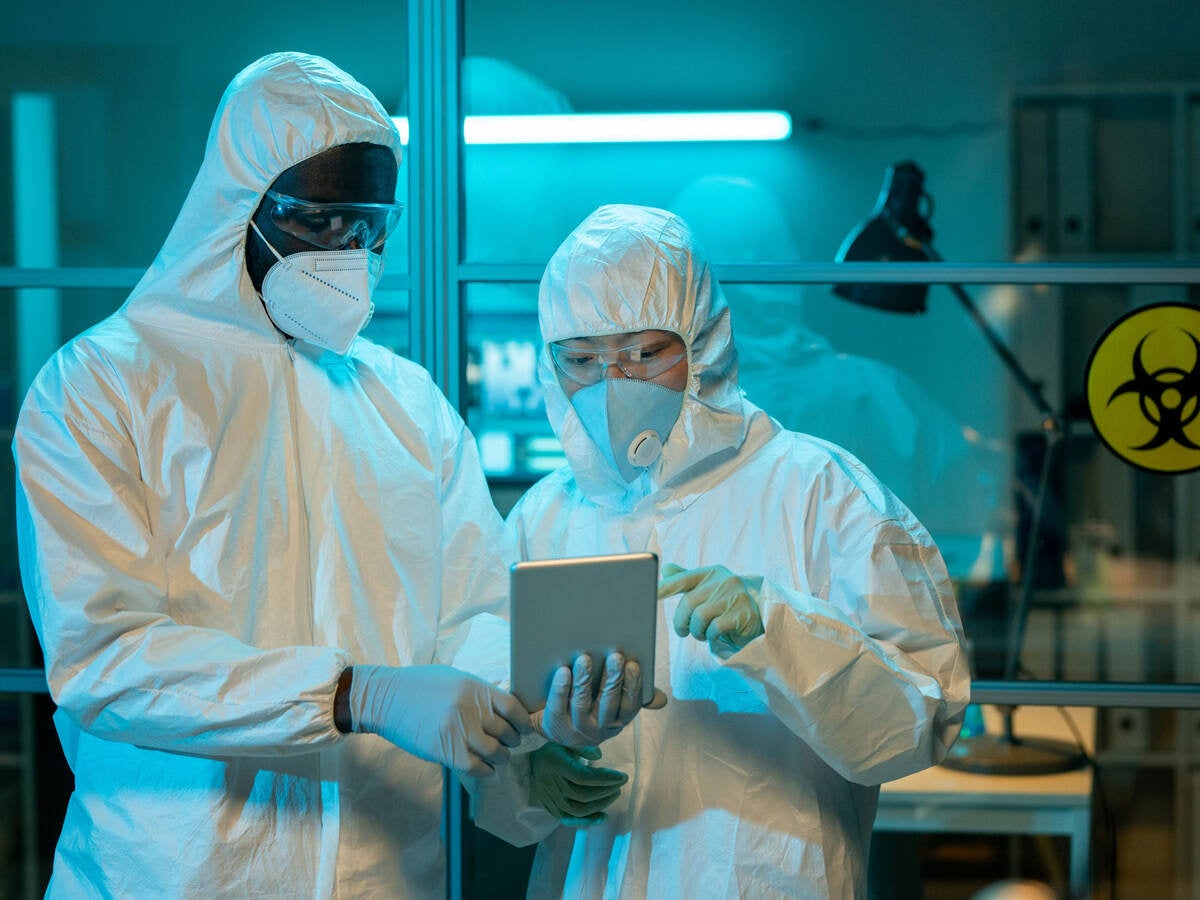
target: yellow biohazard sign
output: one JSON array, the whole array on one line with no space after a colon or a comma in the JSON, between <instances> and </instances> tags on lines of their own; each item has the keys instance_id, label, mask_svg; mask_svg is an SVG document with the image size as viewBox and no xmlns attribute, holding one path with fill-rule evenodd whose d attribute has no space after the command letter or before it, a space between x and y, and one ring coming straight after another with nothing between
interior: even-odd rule
<instances>
[{"instance_id":1,"label":"yellow biohazard sign","mask_svg":"<svg viewBox=\"0 0 1200 900\"><path fill-rule=\"evenodd\" d=\"M1112 452L1133 466L1154 472L1180 474L1200 469L1200 307L1166 302L1137 309L1111 325L1092 350L1085 374L1087 404L1097 435Z\"/></svg>"}]
</instances>

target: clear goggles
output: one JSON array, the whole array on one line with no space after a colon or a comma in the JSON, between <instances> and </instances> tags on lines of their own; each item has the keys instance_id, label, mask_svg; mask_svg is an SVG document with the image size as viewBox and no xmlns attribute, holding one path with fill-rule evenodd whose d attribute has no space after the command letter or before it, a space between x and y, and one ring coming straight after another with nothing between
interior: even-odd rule
<instances>
[{"instance_id":1,"label":"clear goggles","mask_svg":"<svg viewBox=\"0 0 1200 900\"><path fill-rule=\"evenodd\" d=\"M269 189L265 194L270 202L268 210L270 219L276 228L304 242L327 250L358 249L379 250L399 222L403 209L403 203L326 203L307 201Z\"/></svg>"},{"instance_id":2,"label":"clear goggles","mask_svg":"<svg viewBox=\"0 0 1200 900\"><path fill-rule=\"evenodd\" d=\"M628 379L651 380L671 369L687 357L686 347L681 339L674 335L646 336L634 343L618 348L605 348L583 344L579 338L550 343L549 350L556 367L561 374L580 385L593 385L604 379L608 366L614 366Z\"/></svg>"}]
</instances>

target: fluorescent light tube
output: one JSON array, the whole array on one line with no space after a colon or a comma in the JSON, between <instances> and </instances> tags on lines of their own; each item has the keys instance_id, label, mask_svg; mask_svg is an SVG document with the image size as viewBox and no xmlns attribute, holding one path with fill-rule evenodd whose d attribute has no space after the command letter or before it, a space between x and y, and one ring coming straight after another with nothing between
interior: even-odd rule
<instances>
[{"instance_id":1,"label":"fluorescent light tube","mask_svg":"<svg viewBox=\"0 0 1200 900\"><path fill-rule=\"evenodd\" d=\"M785 140L791 135L791 119L787 113L775 111L747 112L595 114L476 116L465 117L463 129L465 144L535 144L616 142L760 141ZM394 117L403 143L408 143L408 123L406 117Z\"/></svg>"}]
</instances>

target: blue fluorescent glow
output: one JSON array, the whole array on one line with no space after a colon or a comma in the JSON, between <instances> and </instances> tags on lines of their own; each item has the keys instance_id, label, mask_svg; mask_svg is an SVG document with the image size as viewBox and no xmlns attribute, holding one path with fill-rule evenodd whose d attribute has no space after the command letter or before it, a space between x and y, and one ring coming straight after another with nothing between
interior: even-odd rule
<instances>
[{"instance_id":1,"label":"blue fluorescent glow","mask_svg":"<svg viewBox=\"0 0 1200 900\"><path fill-rule=\"evenodd\" d=\"M748 112L593 114L466 116L463 130L465 144L527 144L719 141L774 141L787 139L793 130L788 113L776 111ZM408 122L406 117L393 117L403 143L409 142Z\"/></svg>"},{"instance_id":2,"label":"blue fluorescent glow","mask_svg":"<svg viewBox=\"0 0 1200 900\"><path fill-rule=\"evenodd\" d=\"M526 449L527 453L540 455L556 455L561 458L564 454L560 443L556 437L548 436L537 436L529 437L526 442Z\"/></svg>"},{"instance_id":3,"label":"blue fluorescent glow","mask_svg":"<svg viewBox=\"0 0 1200 900\"><path fill-rule=\"evenodd\" d=\"M543 474L551 472L562 466L567 461L564 455L558 456L535 456L527 457L525 461L525 468L528 472L536 474Z\"/></svg>"}]
</instances>

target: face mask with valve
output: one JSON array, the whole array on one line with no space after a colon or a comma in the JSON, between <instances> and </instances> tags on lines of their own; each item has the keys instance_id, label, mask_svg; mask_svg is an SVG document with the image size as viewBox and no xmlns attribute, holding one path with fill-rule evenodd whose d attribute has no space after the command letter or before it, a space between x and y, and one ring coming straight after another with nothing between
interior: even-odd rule
<instances>
[{"instance_id":1,"label":"face mask with valve","mask_svg":"<svg viewBox=\"0 0 1200 900\"><path fill-rule=\"evenodd\" d=\"M651 382L633 379L608 378L576 391L571 398L571 403L585 428L604 456L626 482L632 482L649 466L660 458L663 446L681 410L684 394Z\"/></svg>"},{"instance_id":2,"label":"face mask with valve","mask_svg":"<svg viewBox=\"0 0 1200 900\"><path fill-rule=\"evenodd\" d=\"M256 223L251 221L252 227L277 260L265 274L261 292L265 308L275 325L286 334L342 355L348 351L354 339L369 322L374 310L373 294L382 272L382 256L366 249L328 250L295 253L284 257L263 236Z\"/></svg>"}]
</instances>

